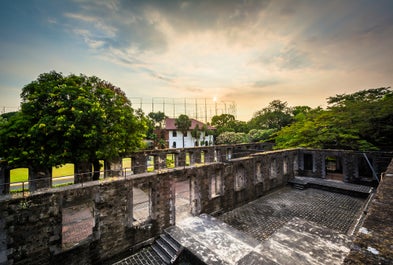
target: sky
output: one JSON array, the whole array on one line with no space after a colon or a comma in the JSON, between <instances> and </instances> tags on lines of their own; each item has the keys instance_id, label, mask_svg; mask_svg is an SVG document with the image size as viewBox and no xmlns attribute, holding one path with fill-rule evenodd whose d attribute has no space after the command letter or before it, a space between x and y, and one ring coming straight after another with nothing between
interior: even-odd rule
<instances>
[{"instance_id":1,"label":"sky","mask_svg":"<svg viewBox=\"0 0 393 265\"><path fill-rule=\"evenodd\" d=\"M351 93L364 89L393 86L393 1L389 0L221 0L180 1L92 0L2 0L0 12L0 113L20 106L20 94L23 87L37 78L39 74L54 70L65 75L76 74L94 75L121 88L138 108L135 98L143 102L161 98L216 99L215 104L221 111L232 103L236 105L235 115L238 120L249 121L254 113L266 107L273 100L281 100L291 106L306 105L311 107L326 106L326 99L337 94Z\"/></svg>"}]
</instances>

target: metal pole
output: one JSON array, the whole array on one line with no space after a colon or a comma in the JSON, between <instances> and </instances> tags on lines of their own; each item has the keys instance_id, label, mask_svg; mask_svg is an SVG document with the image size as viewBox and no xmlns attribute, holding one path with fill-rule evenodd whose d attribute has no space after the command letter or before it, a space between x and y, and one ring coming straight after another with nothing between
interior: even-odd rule
<instances>
[{"instance_id":1,"label":"metal pole","mask_svg":"<svg viewBox=\"0 0 393 265\"><path fill-rule=\"evenodd\" d=\"M379 180L374 169L369 160L366 154L364 152L363 155L365 158L369 166L372 171L373 175L378 182L379 184Z\"/></svg>"}]
</instances>

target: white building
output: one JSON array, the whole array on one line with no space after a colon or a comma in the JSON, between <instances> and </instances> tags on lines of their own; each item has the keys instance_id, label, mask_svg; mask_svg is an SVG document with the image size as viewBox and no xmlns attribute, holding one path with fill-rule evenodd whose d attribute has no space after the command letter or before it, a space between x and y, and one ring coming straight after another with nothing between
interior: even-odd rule
<instances>
[{"instance_id":1,"label":"white building","mask_svg":"<svg viewBox=\"0 0 393 265\"><path fill-rule=\"evenodd\" d=\"M214 144L213 140L213 135L205 135L205 132L202 132L202 129L205 124L201 122L194 119L190 119L191 121L191 125L187 133L184 138L184 147L183 144L183 136L182 132L178 130L175 124L176 119L172 118L167 118L164 125L165 133L165 138L168 143L168 148L182 148L200 146L208 146ZM199 129L201 132L199 139L192 138L192 132L198 124ZM215 130L215 128L211 126L207 125L208 130Z\"/></svg>"}]
</instances>

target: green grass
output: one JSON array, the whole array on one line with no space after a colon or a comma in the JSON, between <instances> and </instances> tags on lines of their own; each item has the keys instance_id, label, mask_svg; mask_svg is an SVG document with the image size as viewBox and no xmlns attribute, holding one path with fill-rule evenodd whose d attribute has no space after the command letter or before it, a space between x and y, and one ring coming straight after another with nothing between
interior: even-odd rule
<instances>
[{"instance_id":1,"label":"green grass","mask_svg":"<svg viewBox=\"0 0 393 265\"><path fill-rule=\"evenodd\" d=\"M52 168L52 175L54 178L59 177L73 175L74 173L74 165L70 163L69 163L57 168L55 167ZM28 169L26 168L18 168L10 171L10 177L11 183L16 182L21 182L28 181Z\"/></svg>"},{"instance_id":2,"label":"green grass","mask_svg":"<svg viewBox=\"0 0 393 265\"><path fill-rule=\"evenodd\" d=\"M20 182L27 181L28 179L28 169L26 168L15 168L17 169L12 169L10 172L10 182Z\"/></svg>"},{"instance_id":3,"label":"green grass","mask_svg":"<svg viewBox=\"0 0 393 265\"><path fill-rule=\"evenodd\" d=\"M75 174L74 173L74 164L68 163L58 168L54 167L53 166L52 173L52 177L56 178L57 177L67 176Z\"/></svg>"}]
</instances>

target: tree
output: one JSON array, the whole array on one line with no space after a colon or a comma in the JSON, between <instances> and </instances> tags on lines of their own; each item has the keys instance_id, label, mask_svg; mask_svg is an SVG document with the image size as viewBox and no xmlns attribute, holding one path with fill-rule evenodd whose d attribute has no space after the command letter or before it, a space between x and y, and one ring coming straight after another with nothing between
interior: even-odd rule
<instances>
[{"instance_id":1,"label":"tree","mask_svg":"<svg viewBox=\"0 0 393 265\"><path fill-rule=\"evenodd\" d=\"M235 121L235 116L230 114L220 114L222 115L217 115L213 116L211 121L211 125L216 127L217 128L221 127L225 127L232 122Z\"/></svg>"},{"instance_id":2,"label":"tree","mask_svg":"<svg viewBox=\"0 0 393 265\"><path fill-rule=\"evenodd\" d=\"M195 146L199 146L199 140L201 136L202 131L200 129L198 123L191 132L192 137L195 139Z\"/></svg>"},{"instance_id":3,"label":"tree","mask_svg":"<svg viewBox=\"0 0 393 265\"><path fill-rule=\"evenodd\" d=\"M269 106L261 110L254 113L253 118L249 122L249 129L274 129L279 130L284 127L290 124L293 120L291 113L293 111L287 106L287 102L283 102L279 100L274 100L268 104Z\"/></svg>"},{"instance_id":4,"label":"tree","mask_svg":"<svg viewBox=\"0 0 393 265\"><path fill-rule=\"evenodd\" d=\"M218 136L216 140L216 144L235 144L248 143L249 141L247 134L243 133L229 132L223 132Z\"/></svg>"},{"instance_id":5,"label":"tree","mask_svg":"<svg viewBox=\"0 0 393 265\"><path fill-rule=\"evenodd\" d=\"M224 132L240 132L247 133L248 131L248 126L246 122L236 120L234 115L228 114L220 114L222 115L217 115L212 117L211 125L215 127L216 128L215 133L216 138L219 135Z\"/></svg>"},{"instance_id":6,"label":"tree","mask_svg":"<svg viewBox=\"0 0 393 265\"><path fill-rule=\"evenodd\" d=\"M182 139L183 147L184 149L184 138L188 131L192 123L188 116L184 114L181 114L175 121L175 125L177 128L182 134Z\"/></svg>"},{"instance_id":7,"label":"tree","mask_svg":"<svg viewBox=\"0 0 393 265\"><path fill-rule=\"evenodd\" d=\"M2 142L1 154L8 161L16 166L26 163L37 169L49 168L69 162L77 164L83 163L87 164L92 163L97 167L99 160L116 160L125 154L133 151L142 145L146 129L145 121L136 116L130 102L122 91L108 82L101 80L97 77L78 76L74 75L64 76L60 73L52 72L42 74L34 81L25 86L22 90L21 111L11 119L0 131L0 138ZM18 143L18 147L14 147L13 143Z\"/></svg>"},{"instance_id":8,"label":"tree","mask_svg":"<svg viewBox=\"0 0 393 265\"><path fill-rule=\"evenodd\" d=\"M268 141L276 131L276 129L261 129L259 130L255 129L251 129L248 134L248 136L251 142L261 142Z\"/></svg>"},{"instance_id":9,"label":"tree","mask_svg":"<svg viewBox=\"0 0 393 265\"><path fill-rule=\"evenodd\" d=\"M328 98L328 107L326 111L320 108L299 113L295 117L295 122L279 131L276 138L276 148L300 147L364 150L373 150L382 149L391 150L393 143L391 136L393 132L393 92L388 88L378 88L359 91L348 95L344 94Z\"/></svg>"},{"instance_id":10,"label":"tree","mask_svg":"<svg viewBox=\"0 0 393 265\"><path fill-rule=\"evenodd\" d=\"M393 91L388 87L382 87L358 91L351 94L343 94L328 98L328 109L338 115L344 116L343 118L348 126L356 127L359 132L360 137L365 140L382 149L389 150L393 147L393 140L391 136L393 131Z\"/></svg>"},{"instance_id":11,"label":"tree","mask_svg":"<svg viewBox=\"0 0 393 265\"><path fill-rule=\"evenodd\" d=\"M162 129L162 123L167 117L164 112L159 111L157 112L150 112L148 115L149 118L154 122L155 128L160 129Z\"/></svg>"},{"instance_id":12,"label":"tree","mask_svg":"<svg viewBox=\"0 0 393 265\"><path fill-rule=\"evenodd\" d=\"M168 117L163 113L165 112L158 111L160 112L150 112L148 115L149 120L148 125L149 125L148 134L148 139L153 140L154 142L154 146L160 148L164 148L166 143L165 142L165 132L162 127L162 126L163 121Z\"/></svg>"}]
</instances>

